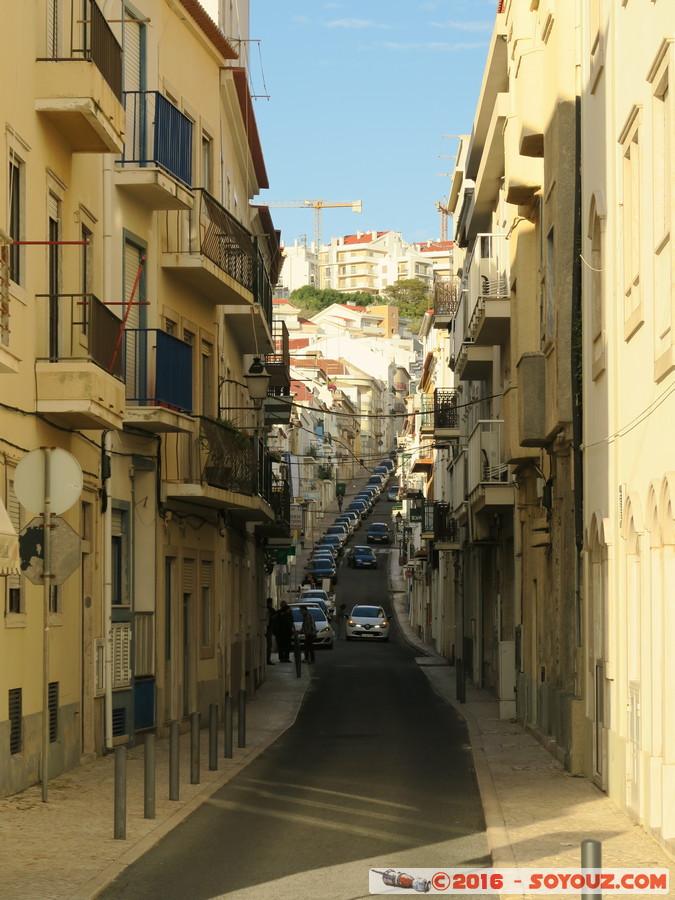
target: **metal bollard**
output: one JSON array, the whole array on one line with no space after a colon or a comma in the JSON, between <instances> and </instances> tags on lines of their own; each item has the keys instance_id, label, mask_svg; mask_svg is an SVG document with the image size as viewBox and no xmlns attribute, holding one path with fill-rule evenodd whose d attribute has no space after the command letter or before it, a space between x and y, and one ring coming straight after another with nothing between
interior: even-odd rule
<instances>
[{"instance_id":1,"label":"metal bollard","mask_svg":"<svg viewBox=\"0 0 675 900\"><path fill-rule=\"evenodd\" d=\"M243 688L239 690L238 711L238 748L246 748L246 692Z\"/></svg>"},{"instance_id":2,"label":"metal bollard","mask_svg":"<svg viewBox=\"0 0 675 900\"><path fill-rule=\"evenodd\" d=\"M218 768L217 756L218 748L218 704L210 704L209 709L209 771L216 771Z\"/></svg>"},{"instance_id":3,"label":"metal bollard","mask_svg":"<svg viewBox=\"0 0 675 900\"><path fill-rule=\"evenodd\" d=\"M180 753L180 735L179 724L176 720L170 723L169 767L169 800L179 801L179 775Z\"/></svg>"},{"instance_id":4,"label":"metal bollard","mask_svg":"<svg viewBox=\"0 0 675 900\"><path fill-rule=\"evenodd\" d=\"M200 724L201 716L200 712L196 711L191 714L191 753L190 758L191 762L190 771L190 784L200 784Z\"/></svg>"},{"instance_id":5,"label":"metal bollard","mask_svg":"<svg viewBox=\"0 0 675 900\"><path fill-rule=\"evenodd\" d=\"M147 734L144 747L144 818L149 819L155 819L156 779L155 734Z\"/></svg>"},{"instance_id":6,"label":"metal bollard","mask_svg":"<svg viewBox=\"0 0 675 900\"><path fill-rule=\"evenodd\" d=\"M301 677L302 673L302 656L298 633L296 632L294 636L294 659L297 678Z\"/></svg>"},{"instance_id":7,"label":"metal bollard","mask_svg":"<svg viewBox=\"0 0 675 900\"><path fill-rule=\"evenodd\" d=\"M594 839L586 839L581 842L581 869L600 869L602 866L602 846L601 842ZM582 900L602 900L602 893L594 891L592 892L584 892L581 894Z\"/></svg>"},{"instance_id":8,"label":"metal bollard","mask_svg":"<svg viewBox=\"0 0 675 900\"><path fill-rule=\"evenodd\" d=\"M224 758L233 758L233 718L232 697L228 692L225 696L224 717Z\"/></svg>"},{"instance_id":9,"label":"metal bollard","mask_svg":"<svg viewBox=\"0 0 675 900\"><path fill-rule=\"evenodd\" d=\"M126 747L116 747L114 753L114 773L115 777L114 786L114 839L126 840Z\"/></svg>"}]
</instances>

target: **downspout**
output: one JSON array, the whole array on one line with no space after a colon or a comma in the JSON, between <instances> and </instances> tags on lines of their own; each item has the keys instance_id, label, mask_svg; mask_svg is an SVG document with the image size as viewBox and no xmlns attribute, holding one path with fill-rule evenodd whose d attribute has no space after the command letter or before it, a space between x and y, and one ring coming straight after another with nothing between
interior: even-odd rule
<instances>
[{"instance_id":1,"label":"downspout","mask_svg":"<svg viewBox=\"0 0 675 900\"><path fill-rule=\"evenodd\" d=\"M571 360L573 450L575 538L576 553L575 566L575 626L577 647L581 646L582 631L581 612L582 557L584 520L583 507L583 451L582 447L583 435L583 342L581 248L581 99L577 89L575 100L575 173L574 196L574 252L572 277Z\"/></svg>"},{"instance_id":2,"label":"downspout","mask_svg":"<svg viewBox=\"0 0 675 900\"><path fill-rule=\"evenodd\" d=\"M103 619L105 658L104 726L105 748L111 750L113 746L112 684L113 680L112 625L112 517L111 490L111 458L108 453L111 431L105 431L102 437L101 473L103 493L103 545L102 549L103 575ZM112 154L105 154L103 166L102 205L103 237L103 301L112 299L113 261L113 236L112 232L113 212L113 185Z\"/></svg>"}]
</instances>

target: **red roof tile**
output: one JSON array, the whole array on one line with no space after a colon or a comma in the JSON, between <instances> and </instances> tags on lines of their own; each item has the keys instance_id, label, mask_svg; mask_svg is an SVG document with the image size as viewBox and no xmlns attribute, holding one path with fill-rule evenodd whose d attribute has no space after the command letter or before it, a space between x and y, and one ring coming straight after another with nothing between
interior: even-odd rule
<instances>
[{"instance_id":1,"label":"red roof tile","mask_svg":"<svg viewBox=\"0 0 675 900\"><path fill-rule=\"evenodd\" d=\"M373 239L373 232L367 232L351 235L344 236L343 240L343 244L355 244L360 243L362 244L371 242ZM376 239L388 233L388 231L384 231L380 232L376 232Z\"/></svg>"}]
</instances>

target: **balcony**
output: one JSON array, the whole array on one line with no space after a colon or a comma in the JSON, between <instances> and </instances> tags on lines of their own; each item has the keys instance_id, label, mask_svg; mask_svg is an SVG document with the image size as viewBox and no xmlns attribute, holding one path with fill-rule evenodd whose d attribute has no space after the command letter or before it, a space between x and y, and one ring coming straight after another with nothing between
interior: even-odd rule
<instances>
[{"instance_id":1,"label":"balcony","mask_svg":"<svg viewBox=\"0 0 675 900\"><path fill-rule=\"evenodd\" d=\"M124 92L124 105L126 117L126 140L115 178L116 187L135 197L147 210L179 210L192 208L193 198L190 187L192 183L192 122L163 95L155 91Z\"/></svg>"},{"instance_id":2,"label":"balcony","mask_svg":"<svg viewBox=\"0 0 675 900\"><path fill-rule=\"evenodd\" d=\"M436 439L458 439L460 426L458 402L459 394L458 390L437 388L434 392L433 403L433 434Z\"/></svg>"},{"instance_id":3,"label":"balcony","mask_svg":"<svg viewBox=\"0 0 675 900\"><path fill-rule=\"evenodd\" d=\"M263 457L261 442L215 419L200 417L199 432L177 434L175 452L165 454L162 461L162 498L164 502L181 503L195 506L227 510L242 520L268 523L275 518L271 505L271 461Z\"/></svg>"},{"instance_id":4,"label":"balcony","mask_svg":"<svg viewBox=\"0 0 675 900\"><path fill-rule=\"evenodd\" d=\"M461 344L457 359L451 367L460 381L488 381L492 375L493 357L492 347L486 347L476 346L472 341L466 341Z\"/></svg>"},{"instance_id":5,"label":"balcony","mask_svg":"<svg viewBox=\"0 0 675 900\"><path fill-rule=\"evenodd\" d=\"M257 256L254 239L250 232L205 190L199 189L194 192L194 207L187 211L166 211L165 249L161 259L164 269L171 272L218 305L245 307L251 309L256 298Z\"/></svg>"},{"instance_id":6,"label":"balcony","mask_svg":"<svg viewBox=\"0 0 675 900\"><path fill-rule=\"evenodd\" d=\"M418 414L417 412L419 426L418 430L421 435L430 435L434 433L434 396L429 394L419 394L420 405Z\"/></svg>"},{"instance_id":7,"label":"balcony","mask_svg":"<svg viewBox=\"0 0 675 900\"><path fill-rule=\"evenodd\" d=\"M52 123L68 142L73 152L105 153L122 151L124 143L125 118L122 100L122 50L95 0L76 1L71 0L70 9L66 9L66 3L59 4L45 36L45 55L36 61L35 78L35 111Z\"/></svg>"},{"instance_id":8,"label":"balcony","mask_svg":"<svg viewBox=\"0 0 675 900\"><path fill-rule=\"evenodd\" d=\"M125 348L123 368L126 385L126 406L124 420L125 425L154 433L192 431L194 426L192 417L192 346L164 331L156 329L125 329Z\"/></svg>"},{"instance_id":9,"label":"balcony","mask_svg":"<svg viewBox=\"0 0 675 900\"><path fill-rule=\"evenodd\" d=\"M508 465L505 461L502 438L503 420L478 420L468 440L467 453L467 487L468 499L473 511L478 512L483 509L511 506L515 503L515 488L509 476Z\"/></svg>"},{"instance_id":10,"label":"balcony","mask_svg":"<svg viewBox=\"0 0 675 900\"><path fill-rule=\"evenodd\" d=\"M285 323L277 321L273 323L273 335L274 351L265 355L265 365L270 377L268 393L263 405L265 425L288 424L291 418L292 402L290 384L290 361L289 338Z\"/></svg>"},{"instance_id":11,"label":"balcony","mask_svg":"<svg viewBox=\"0 0 675 900\"><path fill-rule=\"evenodd\" d=\"M434 327L439 328L448 328L456 314L460 297L460 280L458 276L452 276L447 278L437 279L434 284Z\"/></svg>"},{"instance_id":12,"label":"balcony","mask_svg":"<svg viewBox=\"0 0 675 900\"><path fill-rule=\"evenodd\" d=\"M63 425L77 429L122 429L124 413L124 391L121 344L122 321L93 295L36 295L44 305L38 322L38 349L35 366L36 378L36 411Z\"/></svg>"},{"instance_id":13,"label":"balcony","mask_svg":"<svg viewBox=\"0 0 675 900\"><path fill-rule=\"evenodd\" d=\"M421 539L434 540L434 547L438 550L460 550L459 535L459 527L457 521L450 513L450 504L437 501L425 501L422 512Z\"/></svg>"},{"instance_id":14,"label":"balcony","mask_svg":"<svg viewBox=\"0 0 675 900\"><path fill-rule=\"evenodd\" d=\"M227 318L227 327L234 336L242 353L266 353L274 348L272 325L273 314L272 305L272 288L269 273L264 259L257 245L257 239L254 239L255 248L255 262L253 290L254 301L252 306L242 305L226 305L223 309L223 313Z\"/></svg>"},{"instance_id":15,"label":"balcony","mask_svg":"<svg viewBox=\"0 0 675 900\"><path fill-rule=\"evenodd\" d=\"M466 329L465 336L478 346L491 346L504 343L508 336L510 321L510 286L509 245L505 234L478 234L464 270L463 283L463 296L466 300L467 306L465 315Z\"/></svg>"},{"instance_id":16,"label":"balcony","mask_svg":"<svg viewBox=\"0 0 675 900\"><path fill-rule=\"evenodd\" d=\"M257 525L255 533L268 538L286 538L290 536L290 523L291 495L289 483L284 480L272 484L270 499L270 504L274 514L274 521Z\"/></svg>"}]
</instances>

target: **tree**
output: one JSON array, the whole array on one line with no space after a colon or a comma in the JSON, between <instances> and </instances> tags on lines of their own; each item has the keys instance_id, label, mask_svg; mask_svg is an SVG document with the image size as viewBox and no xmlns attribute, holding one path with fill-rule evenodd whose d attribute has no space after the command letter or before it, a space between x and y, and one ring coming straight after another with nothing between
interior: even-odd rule
<instances>
[{"instance_id":1,"label":"tree","mask_svg":"<svg viewBox=\"0 0 675 900\"><path fill-rule=\"evenodd\" d=\"M364 306L372 304L374 299L370 294L363 292L344 294L333 289L320 290L311 285L305 285L292 291L290 295L289 300L299 307L302 315L309 317L334 304L344 304Z\"/></svg>"},{"instance_id":2,"label":"tree","mask_svg":"<svg viewBox=\"0 0 675 900\"><path fill-rule=\"evenodd\" d=\"M424 315L429 307L429 291L426 283L419 279L401 279L385 288L383 292L389 303L398 307L400 316L411 320L410 328L413 333L417 333Z\"/></svg>"}]
</instances>

